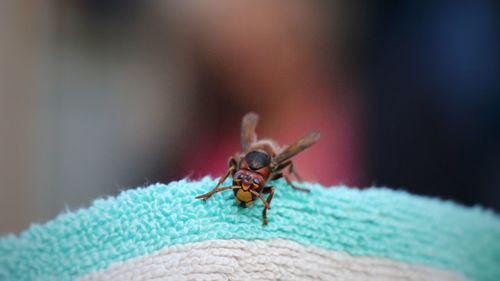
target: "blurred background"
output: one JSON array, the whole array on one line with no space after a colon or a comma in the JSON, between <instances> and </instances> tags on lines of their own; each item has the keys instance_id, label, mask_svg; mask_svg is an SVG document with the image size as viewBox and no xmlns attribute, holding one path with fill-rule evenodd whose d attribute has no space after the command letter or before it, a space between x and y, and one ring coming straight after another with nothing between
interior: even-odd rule
<instances>
[{"instance_id":1,"label":"blurred background","mask_svg":"<svg viewBox=\"0 0 500 281\"><path fill-rule=\"evenodd\" d=\"M260 137L270 137L288 145L310 130L320 131L323 137L315 146L295 158L297 169L304 179L329 186L343 184L357 187L386 186L453 200L468 205L481 205L500 212L500 8L498 1L335 1L277 0L231 1L227 0L195 1L71 0L27 1L6 0L0 3L0 234L20 231L33 222L42 223L62 212L88 206L94 198L114 195L129 188L184 178L196 179L206 175L219 176L227 169L227 158L239 150L239 129L241 117L248 111L258 112L262 118L257 130Z\"/></svg>"}]
</instances>

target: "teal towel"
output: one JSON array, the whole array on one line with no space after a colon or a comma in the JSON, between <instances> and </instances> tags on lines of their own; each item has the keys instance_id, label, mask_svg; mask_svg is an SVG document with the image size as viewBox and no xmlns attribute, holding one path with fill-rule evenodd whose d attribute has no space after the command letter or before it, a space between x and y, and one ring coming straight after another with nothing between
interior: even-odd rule
<instances>
[{"instance_id":1,"label":"teal towel","mask_svg":"<svg viewBox=\"0 0 500 281\"><path fill-rule=\"evenodd\" d=\"M165 185L159 184L122 192L118 197L96 200L90 208L64 214L43 225L34 225L19 235L10 235L0 239L0 280L72 280L107 268L121 261L127 261L163 249L211 240L242 240L247 241L280 239L328 251L347 253L351 256L374 257L410 264L422 265L453 272L472 280L500 280L500 218L492 212L479 207L469 208L447 201L412 195L406 192L380 188L373 188L362 190L340 187L324 188L317 184L303 184L312 190L310 194L291 189L285 182L280 180L275 183L277 190L268 214L269 224L265 226L261 222L262 202L256 202L252 208L238 208L231 191L218 193L205 202L193 198L212 189L217 181L206 177L199 181L182 180Z\"/></svg>"}]
</instances>

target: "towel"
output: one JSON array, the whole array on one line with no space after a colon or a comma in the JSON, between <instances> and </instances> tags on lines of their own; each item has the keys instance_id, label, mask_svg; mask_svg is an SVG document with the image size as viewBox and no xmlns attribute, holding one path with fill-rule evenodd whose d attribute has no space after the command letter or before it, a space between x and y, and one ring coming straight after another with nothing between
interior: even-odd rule
<instances>
[{"instance_id":1,"label":"towel","mask_svg":"<svg viewBox=\"0 0 500 281\"><path fill-rule=\"evenodd\" d=\"M182 180L124 191L116 197L95 200L89 208L63 214L42 225L34 225L18 235L8 235L0 238L0 280L482 280L500 281L500 217L493 212L479 207L465 207L450 201L413 195L406 192L384 188L354 189L341 186L326 188L314 183L301 183L311 190L310 194L294 190L281 180L274 182L276 190L268 215L269 225L262 225L262 202L256 201L251 208L239 208L231 191L219 192L205 202L193 197L207 192L215 186L216 180L207 177L197 181Z\"/></svg>"}]
</instances>

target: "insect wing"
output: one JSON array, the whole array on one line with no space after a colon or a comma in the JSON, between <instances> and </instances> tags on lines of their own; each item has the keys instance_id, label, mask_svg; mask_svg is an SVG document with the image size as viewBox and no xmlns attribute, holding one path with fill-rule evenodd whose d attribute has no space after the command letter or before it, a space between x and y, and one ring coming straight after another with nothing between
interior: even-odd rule
<instances>
[{"instance_id":1,"label":"insect wing","mask_svg":"<svg viewBox=\"0 0 500 281\"><path fill-rule=\"evenodd\" d=\"M255 131L258 123L259 117L256 113L250 112L245 115L242 120L241 133L241 143L242 151L247 152L251 144L257 141L257 136Z\"/></svg>"},{"instance_id":2,"label":"insect wing","mask_svg":"<svg viewBox=\"0 0 500 281\"><path fill-rule=\"evenodd\" d=\"M283 162L291 158L302 151L306 149L312 145L317 142L317 141L320 137L320 134L315 132L310 132L300 139L291 145L290 145L282 152L276 157L274 161L275 165Z\"/></svg>"}]
</instances>

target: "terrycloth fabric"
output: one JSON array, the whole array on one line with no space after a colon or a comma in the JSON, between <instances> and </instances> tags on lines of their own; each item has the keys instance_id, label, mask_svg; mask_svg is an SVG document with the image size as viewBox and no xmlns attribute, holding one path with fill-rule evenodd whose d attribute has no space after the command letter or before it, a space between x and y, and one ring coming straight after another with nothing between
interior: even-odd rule
<instances>
[{"instance_id":1,"label":"terrycloth fabric","mask_svg":"<svg viewBox=\"0 0 500 281\"><path fill-rule=\"evenodd\" d=\"M169 247L208 241L237 239L245 241L282 239L311 248L318 248L335 253L343 253L353 257L378 258L408 265L407 270L412 271L413 266L448 272L454 276L462 275L473 280L500 280L500 219L494 214L479 208L465 208L450 202L415 196L406 193L384 189L353 190L341 187L325 189L318 185L306 184L313 191L309 194L293 190L282 181L276 182L277 191L272 203L272 208L268 213L269 225L263 226L261 221L262 205L259 201L251 208L246 209L236 206L231 191L216 194L206 202L195 200L194 196L207 192L215 185L216 181L206 178L198 182L181 181L123 192L118 197L95 201L90 208L62 215L42 226L36 225L17 236L12 235L0 239L0 280L70 280L89 277L96 271L103 272L120 262L145 257L158 251L168 251ZM297 272L292 265L290 274Z\"/></svg>"},{"instance_id":2,"label":"terrycloth fabric","mask_svg":"<svg viewBox=\"0 0 500 281\"><path fill-rule=\"evenodd\" d=\"M112 265L111 267L86 276L78 281L117 280L170 280L174 281L183 280L285 280L289 281L316 280L330 281L335 280L397 281L406 280L447 281L462 281L466 280L457 274L425 266L413 265L381 258L356 256L352 256L344 252L331 251L312 246L306 246L289 240L277 239L268 240L212 240L168 247L143 256Z\"/></svg>"}]
</instances>

